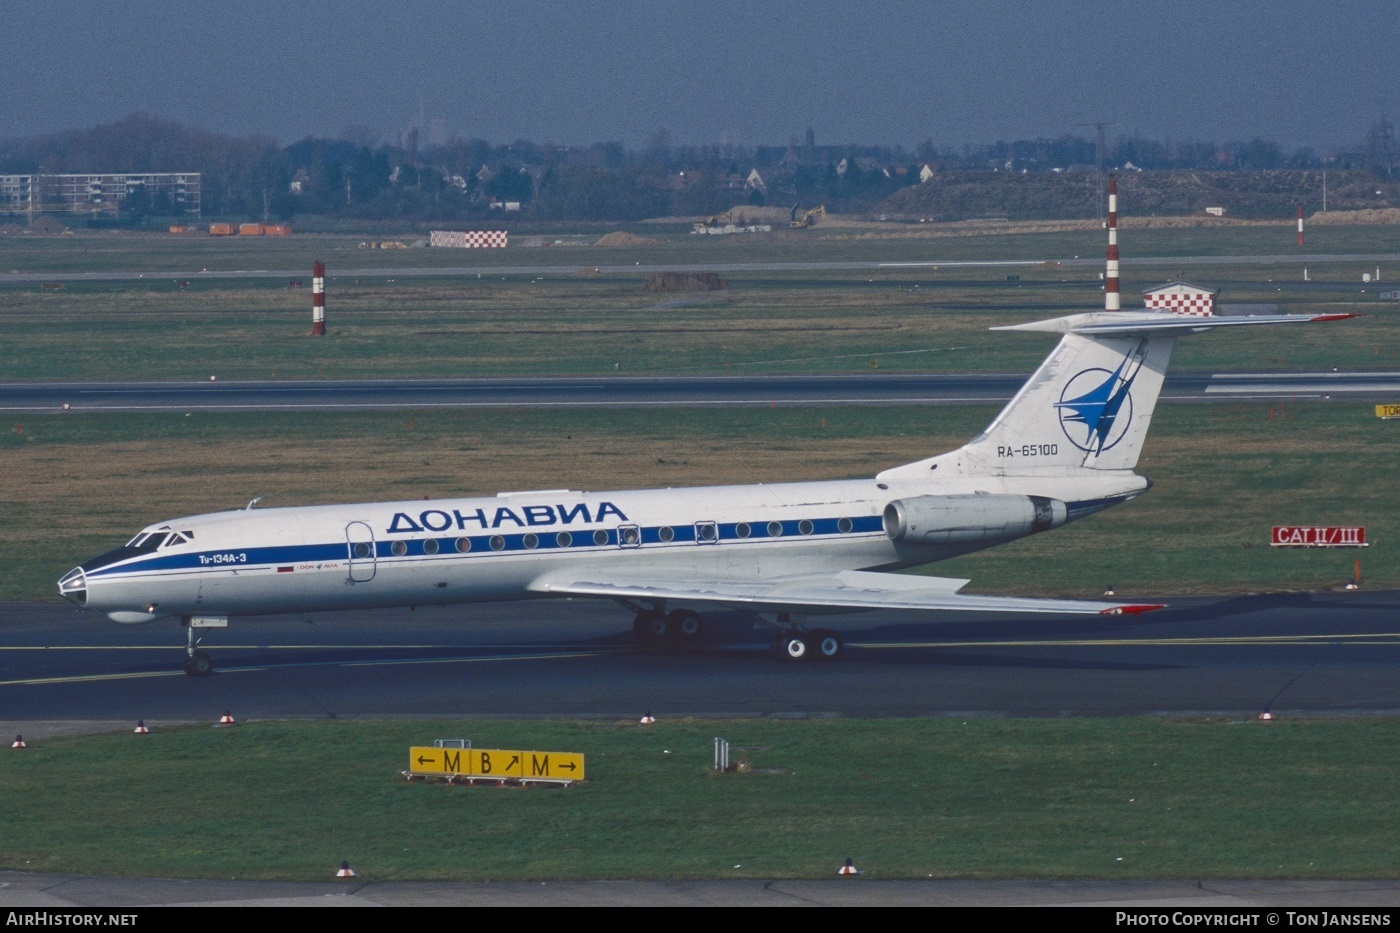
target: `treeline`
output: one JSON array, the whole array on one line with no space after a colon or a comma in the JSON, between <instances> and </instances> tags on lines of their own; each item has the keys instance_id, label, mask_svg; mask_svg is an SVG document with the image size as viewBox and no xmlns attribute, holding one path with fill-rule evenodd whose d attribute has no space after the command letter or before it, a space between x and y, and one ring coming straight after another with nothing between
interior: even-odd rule
<instances>
[{"instance_id":1,"label":"treeline","mask_svg":"<svg viewBox=\"0 0 1400 933\"><path fill-rule=\"evenodd\" d=\"M1393 154L1364 146L1352 153L1326 154L1303 148L1289 153L1270 140L1165 142L1119 136L1098 153L1095 141L1073 136L946 149L929 140L914 148L816 144L812 131L784 146L677 146L663 130L644 149L630 150L615 142L566 147L521 140L508 144L462 139L420 148L416 131L394 144L379 143L365 128L348 128L340 139L309 138L283 147L269 137L231 137L139 113L95 128L0 141L0 173L201 172L203 215L232 219L292 220L301 217L396 219L406 221L478 219L499 213L536 220L627 221L651 217L713 215L738 204L815 207L847 213L872 211L895 192L920 183L922 174L970 171L1065 172L1104 166L1162 170L1370 168L1386 172L1394 168ZM160 214L161 204L145 200L128 205L127 215Z\"/></svg>"}]
</instances>

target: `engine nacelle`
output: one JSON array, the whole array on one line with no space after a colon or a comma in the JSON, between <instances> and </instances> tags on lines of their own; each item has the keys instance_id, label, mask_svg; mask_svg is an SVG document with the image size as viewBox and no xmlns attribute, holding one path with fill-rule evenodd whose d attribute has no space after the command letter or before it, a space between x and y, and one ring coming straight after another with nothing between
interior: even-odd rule
<instances>
[{"instance_id":1,"label":"engine nacelle","mask_svg":"<svg viewBox=\"0 0 1400 933\"><path fill-rule=\"evenodd\" d=\"M917 544L969 544L1011 540L1061 526L1067 522L1067 506L1063 501L1039 496L990 494L976 495L923 496L889 502L883 513L884 530L892 541Z\"/></svg>"}]
</instances>

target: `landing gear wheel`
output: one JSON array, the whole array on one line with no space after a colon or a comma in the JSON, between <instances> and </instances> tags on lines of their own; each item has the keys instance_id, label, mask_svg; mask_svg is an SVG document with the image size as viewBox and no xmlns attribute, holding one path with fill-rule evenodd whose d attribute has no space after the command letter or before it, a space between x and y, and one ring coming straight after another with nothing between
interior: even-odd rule
<instances>
[{"instance_id":1,"label":"landing gear wheel","mask_svg":"<svg viewBox=\"0 0 1400 933\"><path fill-rule=\"evenodd\" d=\"M659 609L638 611L634 621L634 633L639 641L645 644L653 644L664 640L669 634L671 629L666 614Z\"/></svg>"},{"instance_id":2,"label":"landing gear wheel","mask_svg":"<svg viewBox=\"0 0 1400 933\"><path fill-rule=\"evenodd\" d=\"M815 660L826 660L838 658L843 651L844 645L842 637L834 631L818 629L811 632L808 637L812 652L811 656Z\"/></svg>"},{"instance_id":3,"label":"landing gear wheel","mask_svg":"<svg viewBox=\"0 0 1400 933\"><path fill-rule=\"evenodd\" d=\"M703 621L701 616L692 610L684 609L678 609L667 614L666 621L670 629L671 636L688 643L698 640L703 631Z\"/></svg>"},{"instance_id":4,"label":"landing gear wheel","mask_svg":"<svg viewBox=\"0 0 1400 933\"><path fill-rule=\"evenodd\" d=\"M208 653L201 651L194 651L184 663L184 671L191 676L207 676L213 673L215 666L213 659Z\"/></svg>"},{"instance_id":5,"label":"landing gear wheel","mask_svg":"<svg viewBox=\"0 0 1400 933\"><path fill-rule=\"evenodd\" d=\"M799 634L781 634L775 637L773 644L774 653L781 660L795 663L807 659L811 653L806 636Z\"/></svg>"}]
</instances>

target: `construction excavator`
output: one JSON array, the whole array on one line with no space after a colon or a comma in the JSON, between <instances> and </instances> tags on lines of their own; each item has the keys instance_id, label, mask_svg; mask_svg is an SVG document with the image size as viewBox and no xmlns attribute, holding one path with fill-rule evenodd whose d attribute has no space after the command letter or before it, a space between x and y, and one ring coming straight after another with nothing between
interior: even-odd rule
<instances>
[{"instance_id":1,"label":"construction excavator","mask_svg":"<svg viewBox=\"0 0 1400 933\"><path fill-rule=\"evenodd\" d=\"M803 212L799 217L797 205L793 207L789 225L790 229L805 229L816 224L819 218L825 218L826 210L824 204Z\"/></svg>"},{"instance_id":2,"label":"construction excavator","mask_svg":"<svg viewBox=\"0 0 1400 933\"><path fill-rule=\"evenodd\" d=\"M704 220L693 224L693 232L700 233L710 228L721 227L734 223L731 210L725 212L710 216Z\"/></svg>"}]
</instances>

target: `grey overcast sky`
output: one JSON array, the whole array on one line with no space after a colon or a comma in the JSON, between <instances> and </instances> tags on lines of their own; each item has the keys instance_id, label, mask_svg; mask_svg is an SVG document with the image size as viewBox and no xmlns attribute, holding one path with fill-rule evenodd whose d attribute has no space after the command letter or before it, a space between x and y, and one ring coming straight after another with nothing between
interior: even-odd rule
<instances>
[{"instance_id":1,"label":"grey overcast sky","mask_svg":"<svg viewBox=\"0 0 1400 933\"><path fill-rule=\"evenodd\" d=\"M1109 134L1220 141L1265 136L1290 147L1357 145L1381 114L1395 120L1400 109L1400 4L1393 0L1172 0L1035 2L976 0L771 2L531 0L456 2L421 0L38 0L0 0L5 102L0 109L0 139L91 126L141 111L231 135L264 134L288 142L361 124L392 140L423 110L451 134L503 143L522 138L566 144L615 141L639 148L664 127L675 143L783 143L813 127L818 143L965 144L1095 132L1078 124L1111 121Z\"/></svg>"}]
</instances>

